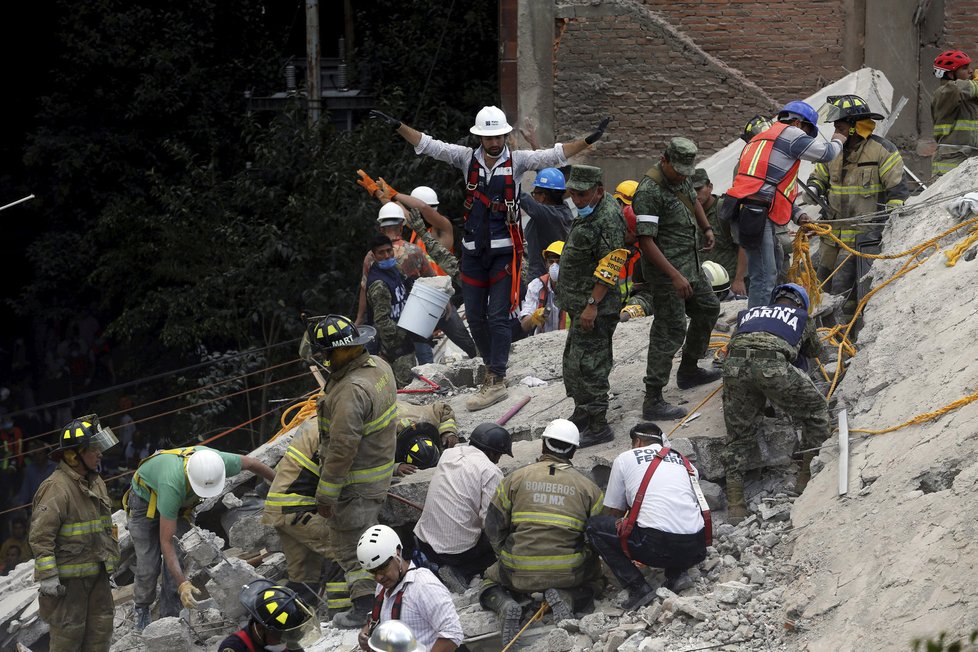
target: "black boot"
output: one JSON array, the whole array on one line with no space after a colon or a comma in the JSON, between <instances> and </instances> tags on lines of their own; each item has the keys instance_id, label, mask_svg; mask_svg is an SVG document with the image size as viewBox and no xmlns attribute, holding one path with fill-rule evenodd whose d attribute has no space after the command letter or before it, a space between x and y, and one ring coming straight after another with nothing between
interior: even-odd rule
<instances>
[{"instance_id":1,"label":"black boot","mask_svg":"<svg viewBox=\"0 0 978 652\"><path fill-rule=\"evenodd\" d=\"M345 629L359 629L366 623L371 614L373 607L374 597L368 595L353 599L353 607L349 610L338 614L334 617L332 622L334 627Z\"/></svg>"},{"instance_id":2,"label":"black boot","mask_svg":"<svg viewBox=\"0 0 978 652\"><path fill-rule=\"evenodd\" d=\"M522 617L522 607L504 587L498 585L494 585L485 589L480 596L480 603L482 607L496 613L501 625L502 645L506 645L516 636L520 629L520 624Z\"/></svg>"},{"instance_id":3,"label":"black boot","mask_svg":"<svg viewBox=\"0 0 978 652\"><path fill-rule=\"evenodd\" d=\"M688 389L693 387L710 383L722 377L722 371L718 369L712 369L708 370L699 367L696 360L689 362L684 358L679 367L676 378L677 386L681 389Z\"/></svg>"},{"instance_id":4,"label":"black boot","mask_svg":"<svg viewBox=\"0 0 978 652\"><path fill-rule=\"evenodd\" d=\"M580 443L579 448L584 448L602 443L609 442L614 439L614 434L607 422L606 415L602 413L598 415L590 415L587 427L581 430L580 435Z\"/></svg>"},{"instance_id":5,"label":"black boot","mask_svg":"<svg viewBox=\"0 0 978 652\"><path fill-rule=\"evenodd\" d=\"M640 585L633 587L627 587L628 597L622 604L621 608L626 611L633 611L647 605L650 602L656 597L656 588L643 581Z\"/></svg>"},{"instance_id":6,"label":"black boot","mask_svg":"<svg viewBox=\"0 0 978 652\"><path fill-rule=\"evenodd\" d=\"M655 390L647 389L645 399L643 403L643 419L651 421L662 420L674 420L682 418L687 414L686 410L678 406L666 402L662 394L661 388Z\"/></svg>"},{"instance_id":7,"label":"black boot","mask_svg":"<svg viewBox=\"0 0 978 652\"><path fill-rule=\"evenodd\" d=\"M589 415L584 408L576 406L572 414L568 418L568 420L575 424L578 428L581 431L585 430L589 422Z\"/></svg>"}]
</instances>

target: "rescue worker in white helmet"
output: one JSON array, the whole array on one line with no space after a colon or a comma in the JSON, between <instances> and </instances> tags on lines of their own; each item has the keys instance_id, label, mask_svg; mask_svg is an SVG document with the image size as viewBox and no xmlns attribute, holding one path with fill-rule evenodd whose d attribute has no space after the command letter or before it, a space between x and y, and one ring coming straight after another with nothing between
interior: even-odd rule
<instances>
[{"instance_id":1,"label":"rescue worker in white helmet","mask_svg":"<svg viewBox=\"0 0 978 652\"><path fill-rule=\"evenodd\" d=\"M247 626L224 639L218 646L218 652L255 652L262 649L268 652L301 651L300 640L306 632L318 627L313 610L291 589L261 578L243 586L239 594L239 600L250 616Z\"/></svg>"},{"instance_id":2,"label":"rescue worker in white helmet","mask_svg":"<svg viewBox=\"0 0 978 652\"><path fill-rule=\"evenodd\" d=\"M191 610L198 605L194 597L200 591L185 577L178 558L174 540L187 532L192 525L193 511L201 499L214 498L224 491L225 479L244 471L253 472L271 483L275 476L274 471L257 458L218 451L204 446L188 447L160 450L141 461L132 478L130 487L123 499L136 556L135 579L133 593L137 631L144 629L151 621L150 608L156 597L156 585L162 568L163 574L159 605L159 617L178 616L181 605Z\"/></svg>"},{"instance_id":3,"label":"rescue worker in white helmet","mask_svg":"<svg viewBox=\"0 0 978 652\"><path fill-rule=\"evenodd\" d=\"M421 155L426 155L450 164L466 174L466 211L460 268L466 315L475 342L488 368L487 376L478 394L469 399L467 406L472 411L484 409L507 397L505 379L512 337L510 314L519 308L520 274L524 249L519 216L520 179L526 171L567 165L567 159L588 147L602 136L610 118L603 120L594 132L585 138L543 150L510 150L504 137L512 130L503 111L493 105L480 109L470 131L480 139L480 147L471 148L434 139L379 111L372 110L370 115L387 121Z\"/></svg>"},{"instance_id":4,"label":"rescue worker in white helmet","mask_svg":"<svg viewBox=\"0 0 978 652\"><path fill-rule=\"evenodd\" d=\"M110 429L101 427L97 415L92 414L72 421L58 432L58 444L51 457L59 462L57 468L39 487L33 499L29 544L34 556L34 580L39 582L39 616L50 626L50 652L108 652L112 639L114 607L110 578L119 561L119 548L112 521L112 506L105 484L99 473L99 465L103 452L118 442Z\"/></svg>"}]
</instances>

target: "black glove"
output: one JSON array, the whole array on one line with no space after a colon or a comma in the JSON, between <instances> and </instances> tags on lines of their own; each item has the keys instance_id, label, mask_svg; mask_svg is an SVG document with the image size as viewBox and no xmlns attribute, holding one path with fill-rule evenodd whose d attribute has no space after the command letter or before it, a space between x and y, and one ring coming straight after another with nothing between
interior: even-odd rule
<instances>
[{"instance_id":1,"label":"black glove","mask_svg":"<svg viewBox=\"0 0 978 652\"><path fill-rule=\"evenodd\" d=\"M401 121L380 111L376 110L370 110L369 117L374 118L378 118L383 120L396 129L400 127L402 123Z\"/></svg>"},{"instance_id":2,"label":"black glove","mask_svg":"<svg viewBox=\"0 0 978 652\"><path fill-rule=\"evenodd\" d=\"M610 115L600 122L595 132L591 134L584 139L587 144L590 145L600 139L603 135L605 130L611 119Z\"/></svg>"}]
</instances>

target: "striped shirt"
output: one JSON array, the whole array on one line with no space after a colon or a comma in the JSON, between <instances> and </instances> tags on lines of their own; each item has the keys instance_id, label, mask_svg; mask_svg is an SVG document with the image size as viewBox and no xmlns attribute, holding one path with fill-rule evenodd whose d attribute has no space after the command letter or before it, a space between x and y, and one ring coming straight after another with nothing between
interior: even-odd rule
<instances>
[{"instance_id":1,"label":"striped shirt","mask_svg":"<svg viewBox=\"0 0 978 652\"><path fill-rule=\"evenodd\" d=\"M439 554L459 554L473 549L481 535L487 511L503 473L480 449L469 445L458 445L444 451L429 486L422 514L414 530L415 535L427 543Z\"/></svg>"},{"instance_id":2,"label":"striped shirt","mask_svg":"<svg viewBox=\"0 0 978 652\"><path fill-rule=\"evenodd\" d=\"M842 151L843 143L837 140L823 141L810 136L798 127L788 125L775 140L770 158L767 177L763 186L749 198L770 204L773 200L778 184L782 181L796 161L801 160L824 163L835 159Z\"/></svg>"},{"instance_id":3,"label":"striped shirt","mask_svg":"<svg viewBox=\"0 0 978 652\"><path fill-rule=\"evenodd\" d=\"M438 639L450 639L457 645L461 644L464 636L460 621L449 591L432 572L424 568L419 568L411 563L401 582L384 596L379 619L381 623L391 620L391 612L396 594L402 591L400 620L411 630L420 646L419 650L426 652L431 649ZM375 595L381 594L384 590L382 586L378 585Z\"/></svg>"}]
</instances>

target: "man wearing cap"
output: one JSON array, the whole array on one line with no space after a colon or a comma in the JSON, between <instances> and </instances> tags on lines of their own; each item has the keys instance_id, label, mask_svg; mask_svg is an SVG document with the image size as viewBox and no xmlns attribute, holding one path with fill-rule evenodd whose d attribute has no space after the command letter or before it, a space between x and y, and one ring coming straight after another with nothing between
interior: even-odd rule
<instances>
[{"instance_id":1,"label":"man wearing cap","mask_svg":"<svg viewBox=\"0 0 978 652\"><path fill-rule=\"evenodd\" d=\"M622 606L625 610L633 610L645 605L654 598L656 589L649 585L632 560L665 570L665 588L676 590L679 579L686 570L705 560L707 543L703 510L697 493L699 472L678 452L665 447L663 431L653 422L643 422L633 427L630 433L631 449L618 455L612 465L602 515L588 519L587 532L589 541L628 592L628 597ZM618 521L636 507L637 497L650 466L657 456L661 458L646 485L633 527L624 545L619 535ZM628 554L622 549L627 544Z\"/></svg>"},{"instance_id":2,"label":"man wearing cap","mask_svg":"<svg viewBox=\"0 0 978 652\"><path fill-rule=\"evenodd\" d=\"M646 390L643 412L644 419L677 419L686 415L685 409L666 402L662 392L669 379L674 355L682 346L683 352L676 379L679 389L685 389L711 382L719 378L719 372L700 368L696 362L707 352L711 332L720 312L719 301L702 270L697 248L697 226L703 232L704 250L709 251L716 243L713 230L689 180L695 171L696 145L688 138L676 137L670 141L659 163L648 170L639 185L633 201L642 256L643 274L652 287L654 320L651 329L645 380Z\"/></svg>"},{"instance_id":3,"label":"man wearing cap","mask_svg":"<svg viewBox=\"0 0 978 652\"><path fill-rule=\"evenodd\" d=\"M712 250L705 252L702 257L703 261L713 261L723 266L726 270L731 283L731 290L735 295L746 296L745 278L746 272L746 255L732 238L729 221L719 220L718 213L720 202L718 197L712 193L713 185L706 170L697 167L691 180L698 199L706 214L715 238L715 243ZM705 245L705 239L701 233L700 240L701 250Z\"/></svg>"},{"instance_id":4,"label":"man wearing cap","mask_svg":"<svg viewBox=\"0 0 978 652\"><path fill-rule=\"evenodd\" d=\"M504 137L512 131L504 113L494 105L480 110L470 131L480 139L480 146L474 149L437 140L408 126L397 119L373 110L370 115L386 120L420 154L454 165L466 175L466 210L460 269L466 315L474 340L488 368L487 376L478 393L467 401L467 408L473 411L486 408L506 398L505 377L512 337L511 315L519 310L520 270L523 251L523 240L519 220L520 179L525 171L567 165L567 159L601 138L610 118L604 120L592 134L584 138L543 150L509 150Z\"/></svg>"},{"instance_id":5,"label":"man wearing cap","mask_svg":"<svg viewBox=\"0 0 978 652\"><path fill-rule=\"evenodd\" d=\"M218 451L204 446L160 450L142 460L132 478L131 485L124 499L128 520L128 528L133 540L136 563L133 594L137 630L141 631L151 620L149 609L156 596L157 579L163 571L159 605L159 617L178 616L181 604L188 609L197 606L193 595L199 591L184 575L173 540L188 532L192 524L193 510L202 498L212 498L224 491L225 479L244 471L251 471L271 482L275 476L274 471L256 458Z\"/></svg>"},{"instance_id":6,"label":"man wearing cap","mask_svg":"<svg viewBox=\"0 0 978 652\"><path fill-rule=\"evenodd\" d=\"M620 205L604 191L601 168L585 165L573 165L567 186L578 213L562 252L560 274L557 284L557 304L571 317L571 324L565 344L562 367L566 394L574 400L574 410L570 419L581 431L581 448L612 440L614 435L607 421L609 376L613 362L613 335L619 320L621 297L617 289L618 278L629 253L624 247L625 225Z\"/></svg>"}]
</instances>

